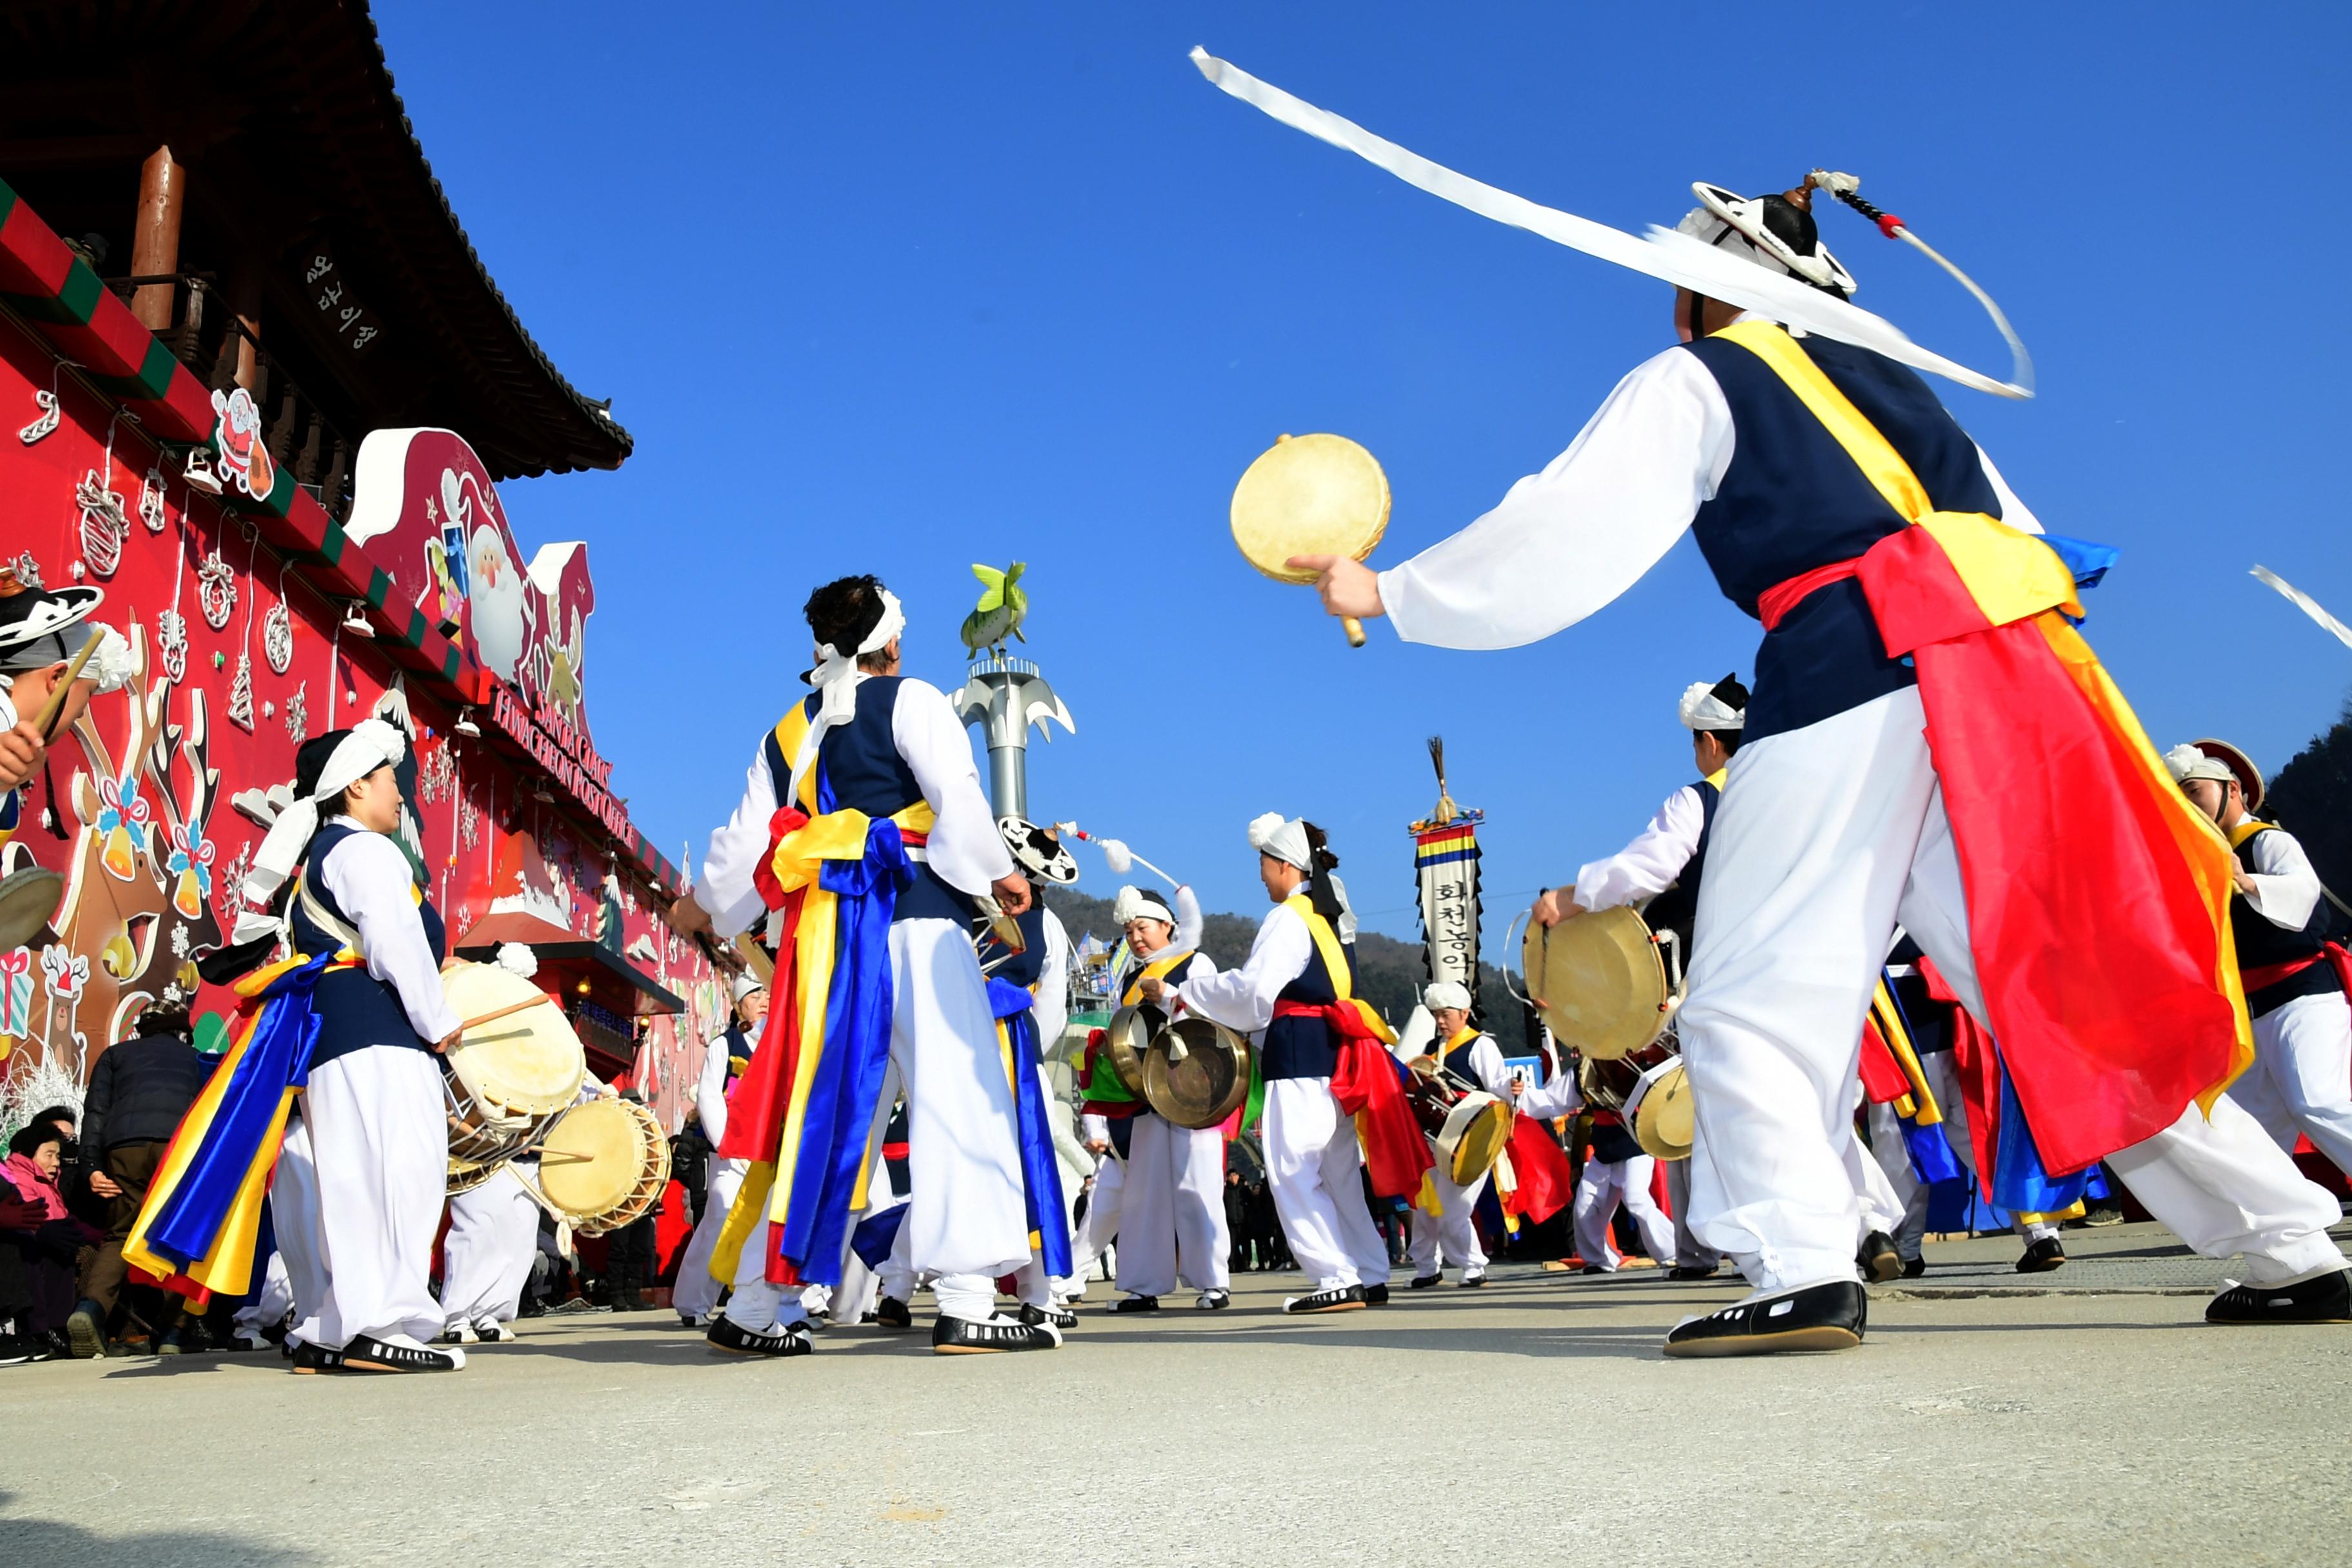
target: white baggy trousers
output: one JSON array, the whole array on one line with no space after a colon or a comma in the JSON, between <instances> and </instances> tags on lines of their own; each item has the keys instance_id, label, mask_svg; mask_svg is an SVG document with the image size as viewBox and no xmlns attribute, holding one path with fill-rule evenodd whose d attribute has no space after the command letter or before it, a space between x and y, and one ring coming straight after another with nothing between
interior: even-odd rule
<instances>
[{"instance_id":1,"label":"white baggy trousers","mask_svg":"<svg viewBox=\"0 0 2352 1568\"><path fill-rule=\"evenodd\" d=\"M908 1268L931 1280L940 1312L981 1321L994 1315L995 1278L1019 1270L1031 1255L1013 1094L985 987L971 942L955 921L918 918L892 924L888 939L895 990L889 1063L908 1104L910 1205L900 1232ZM745 1247L726 1316L745 1329L766 1330L775 1324L781 1291L763 1278L769 1228L764 1223ZM873 1142L877 1142L893 1100L887 1083L877 1106ZM790 1321L801 1316L796 1291Z\"/></svg>"},{"instance_id":2,"label":"white baggy trousers","mask_svg":"<svg viewBox=\"0 0 2352 1568\"><path fill-rule=\"evenodd\" d=\"M1739 748L1712 829L1687 998L1677 1017L1697 1119L1692 1169L1692 1225L1702 1239L1734 1258L1759 1292L1856 1277L1854 1252L1860 1228L1851 1112L1863 1018L1898 921L1916 939L1973 1015L1982 1018L1959 869L1927 740L1916 687ZM2226 1096L2209 1120L2191 1103L2168 1130L2107 1158L2148 1211L2206 1257L2242 1255L2251 1282L2279 1285L2344 1264L2326 1231L2339 1211Z\"/></svg>"},{"instance_id":3,"label":"white baggy trousers","mask_svg":"<svg viewBox=\"0 0 2352 1568\"><path fill-rule=\"evenodd\" d=\"M710 1156L704 1208L677 1269L672 1304L681 1316L699 1321L713 1312L721 1287L709 1270L720 1234L748 1167L748 1162L719 1158L715 1153Z\"/></svg>"},{"instance_id":4,"label":"white baggy trousers","mask_svg":"<svg viewBox=\"0 0 2352 1568\"><path fill-rule=\"evenodd\" d=\"M441 1299L446 1326L451 1330L488 1321L503 1323L514 1321L536 1258L540 1208L510 1165L502 1165L487 1182L448 1199L449 1226L443 1243L443 1284Z\"/></svg>"},{"instance_id":5,"label":"white baggy trousers","mask_svg":"<svg viewBox=\"0 0 2352 1568\"><path fill-rule=\"evenodd\" d=\"M1271 1079L1265 1082L1261 1130L1269 1188L1282 1228L1299 1269L1319 1292L1356 1285L1385 1285L1391 1277L1388 1252L1366 1203L1360 1151L1352 1120L1341 1112L1327 1079ZM1132 1224L1134 1196L1127 1195L1128 1223Z\"/></svg>"},{"instance_id":6,"label":"white baggy trousers","mask_svg":"<svg viewBox=\"0 0 2352 1568\"><path fill-rule=\"evenodd\" d=\"M1617 1162L1588 1157L1583 1164L1574 1198L1572 1226L1579 1255L1588 1266L1615 1271L1622 1261L1611 1238L1614 1216L1621 1202L1633 1217L1653 1261L1662 1268L1676 1263L1674 1226L1656 1205L1650 1190L1656 1163L1652 1156L1639 1155Z\"/></svg>"},{"instance_id":7,"label":"white baggy trousers","mask_svg":"<svg viewBox=\"0 0 2352 1568\"><path fill-rule=\"evenodd\" d=\"M2299 1134L2308 1135L2315 1148L2345 1173L2352 1173L2352 1009L2341 991L2297 997L2253 1020L2257 1060L2228 1091L2282 1148L2292 1151Z\"/></svg>"},{"instance_id":8,"label":"white baggy trousers","mask_svg":"<svg viewBox=\"0 0 2352 1568\"><path fill-rule=\"evenodd\" d=\"M1479 1238L1474 1216L1475 1206L1488 1182L1488 1173L1482 1173L1466 1187L1455 1185L1450 1178L1446 1158L1441 1153L1429 1175L1442 1212L1433 1217L1417 1209L1412 1213L1410 1254L1416 1279L1436 1279L1448 1262L1462 1269L1465 1278L1482 1274L1488 1260Z\"/></svg>"},{"instance_id":9,"label":"white baggy trousers","mask_svg":"<svg viewBox=\"0 0 2352 1568\"><path fill-rule=\"evenodd\" d=\"M1118 1289L1132 1294L1156 1297L1174 1292L1180 1281L1198 1291L1229 1289L1229 1237L1223 1199L1224 1153L1223 1131L1214 1127L1195 1131L1179 1127L1146 1110L1132 1118L1130 1149L1115 1220L1118 1226Z\"/></svg>"},{"instance_id":10,"label":"white baggy trousers","mask_svg":"<svg viewBox=\"0 0 2352 1568\"><path fill-rule=\"evenodd\" d=\"M311 1068L300 1102L300 1120L286 1133L272 1208L299 1313L293 1337L327 1349L341 1349L356 1335L428 1342L443 1329L444 1312L428 1288L433 1247L446 1194L447 1147L440 1058L415 1047L373 1046L347 1053Z\"/></svg>"}]
</instances>

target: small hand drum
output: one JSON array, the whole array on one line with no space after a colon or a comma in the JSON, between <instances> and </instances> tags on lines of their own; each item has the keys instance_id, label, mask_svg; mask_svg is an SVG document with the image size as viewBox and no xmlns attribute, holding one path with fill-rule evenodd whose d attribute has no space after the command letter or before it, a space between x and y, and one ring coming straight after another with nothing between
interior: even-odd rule
<instances>
[{"instance_id":1,"label":"small hand drum","mask_svg":"<svg viewBox=\"0 0 2352 1568\"><path fill-rule=\"evenodd\" d=\"M1548 929L1532 921L1522 954L1528 985L1542 1016L1559 1041L1591 1060L1614 1060L1629 1056L1655 1040L1672 1016L1674 1002L1656 941L1637 911L1622 906L1578 916Z\"/></svg>"},{"instance_id":2,"label":"small hand drum","mask_svg":"<svg viewBox=\"0 0 2352 1568\"><path fill-rule=\"evenodd\" d=\"M1639 1145L1655 1158L1671 1161L1689 1157L1695 1138L1695 1109L1685 1068L1678 1057L1659 1063L1645 1071L1626 1101L1624 1115Z\"/></svg>"},{"instance_id":3,"label":"small hand drum","mask_svg":"<svg viewBox=\"0 0 2352 1568\"><path fill-rule=\"evenodd\" d=\"M1331 433L1286 436L1252 463L1237 485L1231 504L1231 527L1235 542L1249 563L1269 578L1295 584L1313 584L1318 574L1286 565L1290 557L1328 554L1364 561L1381 540L1390 516L1391 494L1383 470L1370 451L1353 440ZM1350 616L1342 622L1351 646L1362 647L1365 639L1360 623Z\"/></svg>"}]
</instances>

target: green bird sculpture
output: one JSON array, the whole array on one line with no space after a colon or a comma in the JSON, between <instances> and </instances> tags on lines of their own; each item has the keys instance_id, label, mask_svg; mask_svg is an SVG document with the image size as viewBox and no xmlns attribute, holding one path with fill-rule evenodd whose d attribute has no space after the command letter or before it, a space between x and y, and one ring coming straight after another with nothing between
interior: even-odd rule
<instances>
[{"instance_id":1,"label":"green bird sculpture","mask_svg":"<svg viewBox=\"0 0 2352 1568\"><path fill-rule=\"evenodd\" d=\"M1021 630L1027 610L1026 594L1016 585L1025 569L1025 563L1015 562L1003 571L975 563L970 568L984 588L976 608L963 621L960 636L968 651L976 655L985 648L1000 654L1007 637L1025 641Z\"/></svg>"}]
</instances>

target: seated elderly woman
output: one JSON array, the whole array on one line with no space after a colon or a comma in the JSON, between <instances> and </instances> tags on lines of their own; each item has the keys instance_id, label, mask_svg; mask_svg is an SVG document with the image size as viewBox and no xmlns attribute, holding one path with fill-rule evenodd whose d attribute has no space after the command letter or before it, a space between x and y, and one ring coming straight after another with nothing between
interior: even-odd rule
<instances>
[{"instance_id":1,"label":"seated elderly woman","mask_svg":"<svg viewBox=\"0 0 2352 1568\"><path fill-rule=\"evenodd\" d=\"M58 1181L67 1137L54 1122L37 1121L13 1137L5 1163L0 1163L0 1315L13 1319L13 1332L0 1339L0 1363L43 1360L66 1354L65 1321L73 1304L75 1263L79 1248L96 1237L96 1231L70 1215Z\"/></svg>"}]
</instances>

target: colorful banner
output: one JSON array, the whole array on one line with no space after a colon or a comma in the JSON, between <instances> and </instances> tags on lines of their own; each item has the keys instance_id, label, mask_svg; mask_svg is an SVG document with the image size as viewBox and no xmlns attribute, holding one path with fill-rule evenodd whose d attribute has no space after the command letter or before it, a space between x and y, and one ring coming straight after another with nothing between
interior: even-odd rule
<instances>
[{"instance_id":1,"label":"colorful banner","mask_svg":"<svg viewBox=\"0 0 2352 1568\"><path fill-rule=\"evenodd\" d=\"M1444 826L1420 825L1413 830L1419 904L1426 944L1427 965L1432 983L1452 981L1465 985L1476 1002L1479 941L1479 849L1475 834L1483 814L1468 810Z\"/></svg>"}]
</instances>

